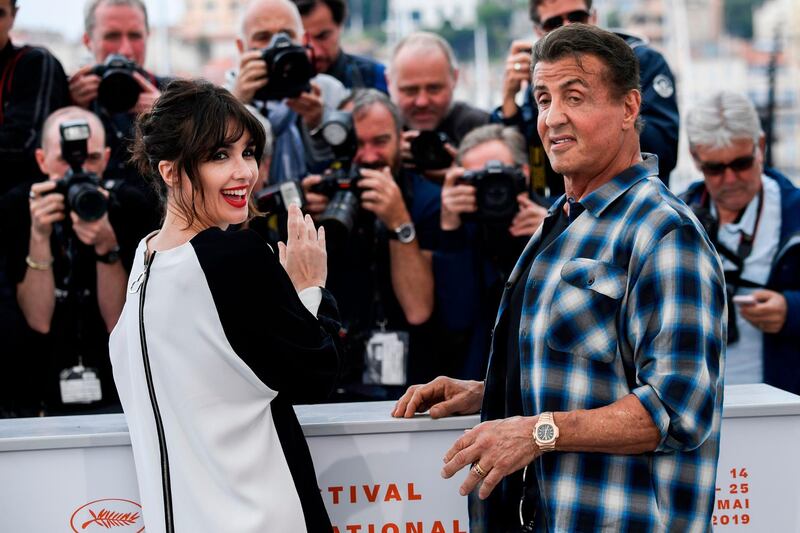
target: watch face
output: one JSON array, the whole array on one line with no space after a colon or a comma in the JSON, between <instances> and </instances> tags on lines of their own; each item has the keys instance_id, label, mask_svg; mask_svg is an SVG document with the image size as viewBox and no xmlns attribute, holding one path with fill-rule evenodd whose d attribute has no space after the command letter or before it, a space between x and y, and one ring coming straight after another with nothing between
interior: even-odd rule
<instances>
[{"instance_id":1,"label":"watch face","mask_svg":"<svg viewBox=\"0 0 800 533\"><path fill-rule=\"evenodd\" d=\"M554 437L554 429L552 425L548 424L544 424L539 426L537 430L537 439L544 442L551 441Z\"/></svg>"}]
</instances>

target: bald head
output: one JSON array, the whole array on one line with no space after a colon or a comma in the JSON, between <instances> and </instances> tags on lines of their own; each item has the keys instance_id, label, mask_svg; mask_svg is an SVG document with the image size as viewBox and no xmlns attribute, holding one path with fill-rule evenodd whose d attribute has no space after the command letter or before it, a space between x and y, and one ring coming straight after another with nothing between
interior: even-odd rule
<instances>
[{"instance_id":1,"label":"bald head","mask_svg":"<svg viewBox=\"0 0 800 533\"><path fill-rule=\"evenodd\" d=\"M36 159L42 172L52 179L62 177L68 169L68 165L61 157L60 132L60 125L68 121L77 120L84 120L89 124L90 136L88 140L88 156L84 167L89 171L101 176L104 171L109 157L109 149L105 147L105 130L98 116L91 112L82 108L74 106L69 106L58 110L47 117L42 129L41 148L36 150Z\"/></svg>"},{"instance_id":2,"label":"bald head","mask_svg":"<svg viewBox=\"0 0 800 533\"><path fill-rule=\"evenodd\" d=\"M299 43L303 35L302 20L295 4L288 0L251 0L245 7L242 13L241 26L241 35L237 42L241 51L249 49L259 49L267 46L274 35L280 32L286 32L294 42Z\"/></svg>"}]
</instances>

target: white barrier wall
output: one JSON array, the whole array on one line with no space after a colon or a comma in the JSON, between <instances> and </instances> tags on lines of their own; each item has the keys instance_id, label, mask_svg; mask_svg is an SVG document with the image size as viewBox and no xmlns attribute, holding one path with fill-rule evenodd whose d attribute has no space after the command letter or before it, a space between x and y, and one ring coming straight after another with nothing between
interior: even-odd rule
<instances>
[{"instance_id":1,"label":"white barrier wall","mask_svg":"<svg viewBox=\"0 0 800 533\"><path fill-rule=\"evenodd\" d=\"M478 423L476 415L435 421L423 416L408 421L389 418L391 402L372 403L301 406L296 409L311 449L323 497L337 533L466 533L468 529L466 502L457 492L465 472L448 481L441 478L442 456L463 430ZM108 532L121 533L144 531L127 429L122 415L0 420L0 533ZM800 397L763 385L727 386L726 391L714 521L714 531L800 532L800 452Z\"/></svg>"}]
</instances>

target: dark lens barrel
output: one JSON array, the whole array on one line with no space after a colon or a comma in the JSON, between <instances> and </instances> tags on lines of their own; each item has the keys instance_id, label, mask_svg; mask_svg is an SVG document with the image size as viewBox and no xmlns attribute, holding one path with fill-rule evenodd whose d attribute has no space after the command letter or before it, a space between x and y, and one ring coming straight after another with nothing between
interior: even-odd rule
<instances>
[{"instance_id":1,"label":"dark lens barrel","mask_svg":"<svg viewBox=\"0 0 800 533\"><path fill-rule=\"evenodd\" d=\"M98 89L98 100L105 109L112 113L116 113L128 111L134 107L141 92L141 88L128 69L116 68L112 68L105 72Z\"/></svg>"},{"instance_id":2,"label":"dark lens barrel","mask_svg":"<svg viewBox=\"0 0 800 533\"><path fill-rule=\"evenodd\" d=\"M516 197L517 191L511 177L502 174L500 175L489 175L484 178L479 185L476 191L476 199L478 206L478 210L484 218L501 219L512 218L517 210L517 204Z\"/></svg>"},{"instance_id":3,"label":"dark lens barrel","mask_svg":"<svg viewBox=\"0 0 800 533\"><path fill-rule=\"evenodd\" d=\"M341 190L334 194L334 195L319 219L319 224L325 228L326 241L334 248L341 247L347 240L354 227L355 221L359 208L359 202L357 197L352 191L346 190Z\"/></svg>"},{"instance_id":4,"label":"dark lens barrel","mask_svg":"<svg viewBox=\"0 0 800 533\"><path fill-rule=\"evenodd\" d=\"M92 184L83 182L81 183L76 183L70 186L67 193L67 202L70 207L82 220L90 222L100 219L106 212L108 207L107 198Z\"/></svg>"}]
</instances>

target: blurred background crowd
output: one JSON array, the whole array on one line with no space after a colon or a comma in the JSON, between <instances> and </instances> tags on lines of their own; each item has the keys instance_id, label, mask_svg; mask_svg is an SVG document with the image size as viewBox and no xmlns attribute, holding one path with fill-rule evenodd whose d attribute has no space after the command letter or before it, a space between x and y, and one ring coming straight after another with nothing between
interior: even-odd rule
<instances>
[{"instance_id":1,"label":"blurred background crowd","mask_svg":"<svg viewBox=\"0 0 800 533\"><path fill-rule=\"evenodd\" d=\"M551 170L535 129L538 111L529 87L531 43L562 24L589 23L613 30L631 46L639 59L643 104L642 150L658 155L659 177L693 207L723 257L729 294L729 347L726 383L766 382L800 393L800 194L795 187L800 171L800 12L793 0L407 0L185 0L181 2L126 0L0 0L0 334L3 340L0 379L0 416L31 416L119 411L107 351L108 336L121 312L133 253L139 240L160 225L161 211L153 186L127 161L137 115L146 112L171 79L201 77L227 88L259 118L269 136L254 201L264 215L246 224L272 243L285 237L285 206L295 201L329 231L329 286L344 316L341 337L345 348L339 385L329 402L396 398L406 386L442 374L480 380L485 372L493 321L504 283L526 243L563 191L562 178Z\"/></svg>"}]
</instances>

